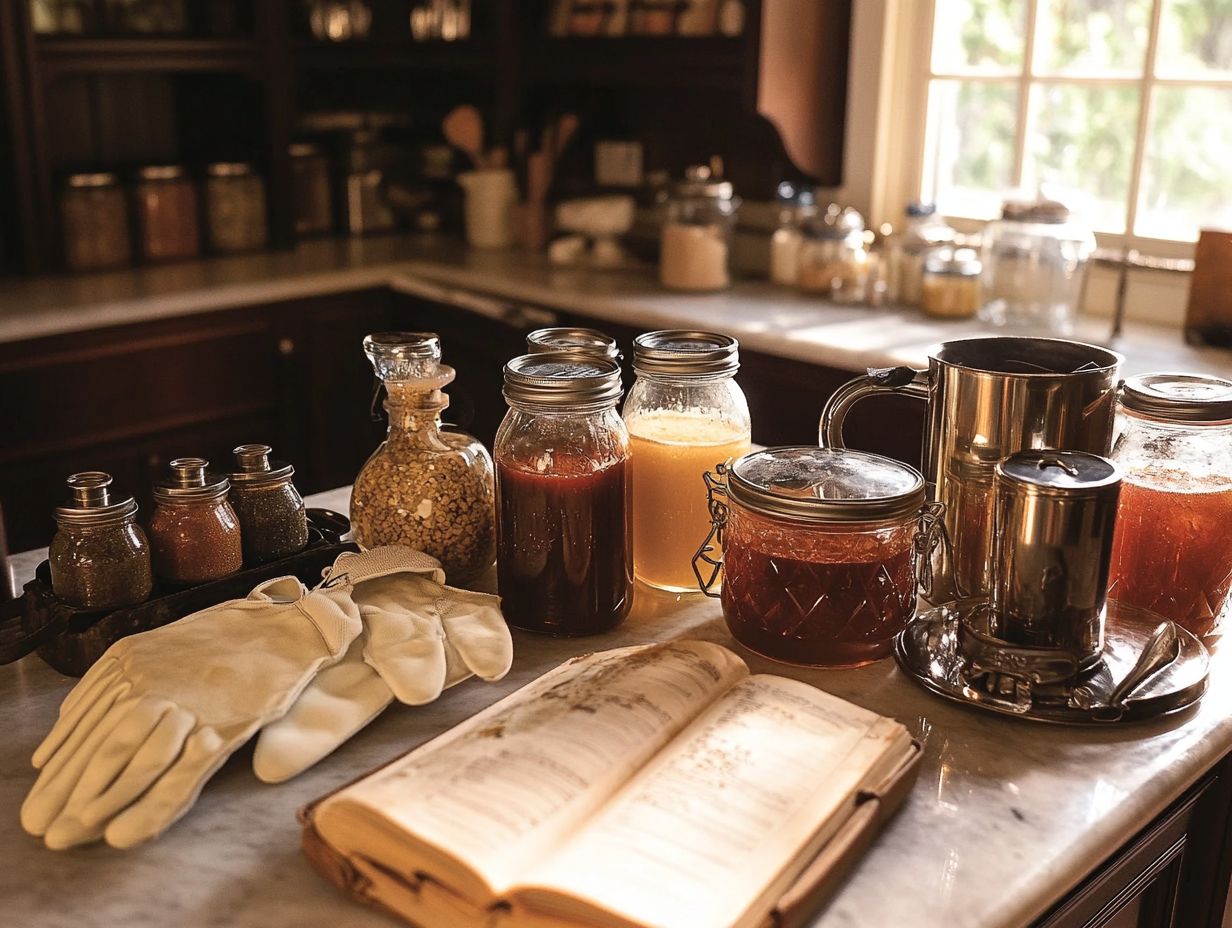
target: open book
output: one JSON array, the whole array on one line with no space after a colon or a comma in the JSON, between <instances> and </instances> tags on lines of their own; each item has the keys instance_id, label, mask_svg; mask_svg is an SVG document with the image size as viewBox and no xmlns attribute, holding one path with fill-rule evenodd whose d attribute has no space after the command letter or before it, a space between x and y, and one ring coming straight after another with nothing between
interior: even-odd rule
<instances>
[{"instance_id":1,"label":"open book","mask_svg":"<svg viewBox=\"0 0 1232 928\"><path fill-rule=\"evenodd\" d=\"M741 928L761 925L852 822L862 797L913 770L918 748L902 725L795 680L751 673L738 656L720 645L696 640L592 653L569 661L450 731L304 810L305 849L314 865L344 889L420 925L522 928L661 926L665 928ZM871 834L872 820L856 830ZM851 854L831 854L836 864Z\"/></svg>"}]
</instances>

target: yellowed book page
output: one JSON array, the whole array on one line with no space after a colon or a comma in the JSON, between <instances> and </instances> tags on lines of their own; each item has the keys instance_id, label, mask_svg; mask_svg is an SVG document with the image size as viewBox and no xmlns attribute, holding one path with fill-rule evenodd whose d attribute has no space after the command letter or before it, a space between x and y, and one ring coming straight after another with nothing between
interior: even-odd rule
<instances>
[{"instance_id":1,"label":"yellowed book page","mask_svg":"<svg viewBox=\"0 0 1232 928\"><path fill-rule=\"evenodd\" d=\"M627 924L677 928L758 925L778 898L854 807L854 795L864 784L883 778L891 761L899 761L911 740L901 725L810 686L780 677L756 676L742 681L707 711L613 798L590 824L511 894L520 924L536 925L535 912L543 913L542 925L569 914L585 924ZM604 911L623 916L606 919Z\"/></svg>"},{"instance_id":2,"label":"yellowed book page","mask_svg":"<svg viewBox=\"0 0 1232 928\"><path fill-rule=\"evenodd\" d=\"M560 667L435 741L324 802L314 818L320 834L341 853L363 855L390 868L422 868L480 904L488 904L591 815L678 732L749 672L743 662L729 650L709 642L687 641L598 653ZM407 852L424 846L441 852L437 858Z\"/></svg>"}]
</instances>

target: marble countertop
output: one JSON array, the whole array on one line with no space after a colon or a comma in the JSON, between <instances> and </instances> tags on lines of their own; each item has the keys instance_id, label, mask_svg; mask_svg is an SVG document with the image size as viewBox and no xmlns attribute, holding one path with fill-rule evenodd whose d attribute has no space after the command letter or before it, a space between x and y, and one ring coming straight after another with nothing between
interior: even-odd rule
<instances>
[{"instance_id":1,"label":"marble countertop","mask_svg":"<svg viewBox=\"0 0 1232 928\"><path fill-rule=\"evenodd\" d=\"M665 291L650 272L600 271L553 267L543 256L516 251L482 252L440 237L388 236L310 241L292 251L217 258L101 274L19 279L0 282L0 343L95 328L376 287L439 298L487 295L498 313L502 304L529 304L647 328L688 327L723 331L739 337L746 346L774 355L850 370L901 364L923 365L931 347L945 339L988 333L979 321L939 321L907 309L839 306L760 281L744 281L719 294L682 294ZM1232 352L1186 346L1177 329L1130 323L1116 348L1127 356L1126 373L1168 369L1232 374ZM1103 344L1107 339L1109 320L1083 317L1074 337Z\"/></svg>"},{"instance_id":2,"label":"marble countertop","mask_svg":"<svg viewBox=\"0 0 1232 928\"><path fill-rule=\"evenodd\" d=\"M1197 709L1166 719L1125 727L1075 728L1045 726L983 714L936 699L906 679L890 658L858 670L824 671L787 667L745 654L753 670L794 676L904 723L927 744L919 780L900 813L886 827L838 894L814 922L814 928L1017 928L1039 916L1232 748L1232 665L1232 656L1215 653L1211 689ZM716 600L671 596L639 586L630 618L615 632L588 639L560 640L515 633L516 663L500 684L466 683L427 707L393 707L331 757L289 784L264 786L251 774L249 753L241 750L208 784L195 808L159 840L125 853L95 846L56 854L20 831L16 811L35 777L28 758L51 724L71 684L32 656L0 670L0 701L9 716L0 753L0 887L5 923L30 928L98 928L176 925L185 928L274 928L325 925L359 928L396 924L391 919L347 901L313 872L300 854L295 812L301 805L461 721L578 652L686 635L730 643ZM346 490L311 498L310 503L346 511ZM15 570L31 572L40 552L16 557Z\"/></svg>"}]
</instances>

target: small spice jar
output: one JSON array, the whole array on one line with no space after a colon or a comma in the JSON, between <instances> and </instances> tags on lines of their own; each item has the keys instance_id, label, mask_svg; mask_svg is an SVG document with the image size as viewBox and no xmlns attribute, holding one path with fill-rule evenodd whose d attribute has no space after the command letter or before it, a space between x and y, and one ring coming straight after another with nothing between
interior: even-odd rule
<instances>
[{"instance_id":1,"label":"small spice jar","mask_svg":"<svg viewBox=\"0 0 1232 928\"><path fill-rule=\"evenodd\" d=\"M684 181L675 185L667 204L667 212L661 235L660 280L666 288L683 291L708 292L726 289L731 285L730 258L730 239L740 201L733 194L733 184L713 176L709 167L699 165L688 168Z\"/></svg>"},{"instance_id":2,"label":"small spice jar","mask_svg":"<svg viewBox=\"0 0 1232 928\"><path fill-rule=\"evenodd\" d=\"M207 228L211 250L218 253L230 253L254 250L264 247L267 242L266 208L264 183L250 164L239 162L217 162L207 165L205 191Z\"/></svg>"},{"instance_id":3,"label":"small spice jar","mask_svg":"<svg viewBox=\"0 0 1232 928\"><path fill-rule=\"evenodd\" d=\"M598 330L584 327L549 327L533 331L526 337L527 351L533 354L562 350L586 352L619 361L621 353L614 338Z\"/></svg>"},{"instance_id":4,"label":"small spice jar","mask_svg":"<svg viewBox=\"0 0 1232 928\"><path fill-rule=\"evenodd\" d=\"M196 191L193 182L183 167L176 165L156 165L139 169L134 190L142 258L148 261L181 259L195 256L199 253L198 208Z\"/></svg>"},{"instance_id":5,"label":"small spice jar","mask_svg":"<svg viewBox=\"0 0 1232 928\"><path fill-rule=\"evenodd\" d=\"M110 497L111 476L102 472L82 472L70 476L67 481L72 497L68 505L55 508L57 531L50 545L49 560L53 592L62 601L81 608L112 609L138 604L149 598L153 585L150 548L145 535L135 521L138 506L132 497L114 501Z\"/></svg>"},{"instance_id":6,"label":"small spice jar","mask_svg":"<svg viewBox=\"0 0 1232 928\"><path fill-rule=\"evenodd\" d=\"M170 477L154 487L155 508L149 524L149 533L156 575L162 580L175 585L197 584L221 578L239 570L243 563L240 523L227 498L231 482L225 477L207 472L208 463L205 459L189 457L172 460Z\"/></svg>"},{"instance_id":7,"label":"small spice jar","mask_svg":"<svg viewBox=\"0 0 1232 928\"><path fill-rule=\"evenodd\" d=\"M234 449L238 470L230 474L230 501L240 523L244 563L254 565L289 556L304 549L308 541L308 527L304 501L292 481L294 470L290 464L270 461L271 447L263 444L245 444Z\"/></svg>"},{"instance_id":8,"label":"small spice jar","mask_svg":"<svg viewBox=\"0 0 1232 928\"><path fill-rule=\"evenodd\" d=\"M864 238L864 220L856 210L832 204L825 212L806 221L802 227L803 236L799 250L798 287L802 292L822 294L839 303L861 302L866 296L869 257Z\"/></svg>"},{"instance_id":9,"label":"small spice jar","mask_svg":"<svg viewBox=\"0 0 1232 928\"><path fill-rule=\"evenodd\" d=\"M858 666L889 655L895 637L915 614L917 590L914 551L925 499L924 480L916 470L891 459L857 451L811 447L778 447L750 453L718 471L726 480L706 475L715 522L695 561L703 591L709 593L722 568L721 601L728 628L739 643L774 660L810 666ZM716 539L722 543L722 560L711 557ZM715 568L707 578L701 574L704 563Z\"/></svg>"},{"instance_id":10,"label":"small spice jar","mask_svg":"<svg viewBox=\"0 0 1232 928\"><path fill-rule=\"evenodd\" d=\"M333 205L329 162L319 146L308 143L295 143L289 146L289 151L295 208L295 233L301 236L326 234L333 230Z\"/></svg>"},{"instance_id":11,"label":"small spice jar","mask_svg":"<svg viewBox=\"0 0 1232 928\"><path fill-rule=\"evenodd\" d=\"M127 265L131 261L128 216L126 198L114 172L72 174L67 177L60 201L63 235L64 262L67 268L73 271L109 269Z\"/></svg>"},{"instance_id":12,"label":"small spice jar","mask_svg":"<svg viewBox=\"0 0 1232 928\"><path fill-rule=\"evenodd\" d=\"M926 315L941 318L969 318L976 315L981 305L981 283L982 263L972 249L960 249L954 252L938 251L924 258L921 285L920 307Z\"/></svg>"}]
</instances>

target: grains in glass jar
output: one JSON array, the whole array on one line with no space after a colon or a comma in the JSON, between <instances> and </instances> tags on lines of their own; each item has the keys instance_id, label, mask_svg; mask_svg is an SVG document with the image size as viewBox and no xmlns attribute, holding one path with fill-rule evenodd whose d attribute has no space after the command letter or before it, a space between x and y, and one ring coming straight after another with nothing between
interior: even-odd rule
<instances>
[{"instance_id":1,"label":"grains in glass jar","mask_svg":"<svg viewBox=\"0 0 1232 928\"><path fill-rule=\"evenodd\" d=\"M227 499L229 479L205 472L208 462L200 458L182 458L171 461L171 477L154 488L155 509L148 526L155 572L160 579L172 584L183 585L200 583L224 577L240 569L243 561L240 523Z\"/></svg>"},{"instance_id":2,"label":"grains in glass jar","mask_svg":"<svg viewBox=\"0 0 1232 928\"><path fill-rule=\"evenodd\" d=\"M238 446L234 451L239 469L231 475L230 501L240 522L244 561L248 564L257 564L288 556L302 550L308 543L308 527L303 499L291 481L294 471L291 465L268 460L272 449L268 445L252 444Z\"/></svg>"},{"instance_id":3,"label":"grains in glass jar","mask_svg":"<svg viewBox=\"0 0 1232 928\"><path fill-rule=\"evenodd\" d=\"M208 165L205 187L206 221L210 247L214 252L229 253L253 250L264 247L267 241L266 205L264 183L248 163L219 162Z\"/></svg>"},{"instance_id":4,"label":"grains in glass jar","mask_svg":"<svg viewBox=\"0 0 1232 928\"><path fill-rule=\"evenodd\" d=\"M130 241L126 198L114 173L88 173L69 175L60 199L65 266L70 270L77 271L105 269L126 266L130 261Z\"/></svg>"}]
</instances>

